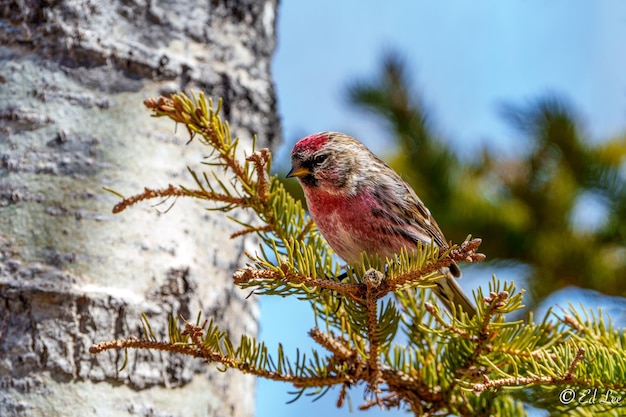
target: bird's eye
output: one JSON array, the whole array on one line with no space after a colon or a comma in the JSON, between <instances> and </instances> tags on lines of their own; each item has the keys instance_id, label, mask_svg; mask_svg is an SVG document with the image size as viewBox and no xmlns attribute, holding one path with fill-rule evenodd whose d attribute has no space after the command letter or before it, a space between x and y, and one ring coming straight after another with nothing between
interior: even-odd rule
<instances>
[{"instance_id":1,"label":"bird's eye","mask_svg":"<svg viewBox=\"0 0 626 417\"><path fill-rule=\"evenodd\" d=\"M328 157L328 155L319 155L314 158L314 164L317 165L321 165Z\"/></svg>"}]
</instances>

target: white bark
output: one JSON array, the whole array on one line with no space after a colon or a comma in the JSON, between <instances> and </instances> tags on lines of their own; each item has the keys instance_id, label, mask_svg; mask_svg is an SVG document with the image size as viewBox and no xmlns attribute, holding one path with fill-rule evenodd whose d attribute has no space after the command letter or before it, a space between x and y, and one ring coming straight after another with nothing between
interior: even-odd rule
<instances>
[{"instance_id":1,"label":"white bark","mask_svg":"<svg viewBox=\"0 0 626 417\"><path fill-rule=\"evenodd\" d=\"M130 352L128 368L118 373L124 352L89 355L88 348L96 342L142 335L140 314L145 311L162 339L168 314L175 313L194 318L200 309L237 338L242 334L256 335L257 305L232 285L232 273L242 262L243 241L228 239L234 229L221 213L206 212L201 204L182 198L165 214L169 201L156 208L144 203L115 216L110 212L117 198L101 189L106 186L130 196L147 186L156 188L173 184L192 184L185 167L197 165L207 151L195 143L185 146L184 128L175 137L172 123L150 117L142 103L145 98L196 87L225 100L224 113L234 134L248 141L255 133L264 147L277 142L279 127L269 67L275 41L274 20L277 0L151 1L111 1L70 0L39 2L0 0L0 416L251 416L254 411L254 380L235 372L220 373L199 361L160 353Z\"/></svg>"}]
</instances>

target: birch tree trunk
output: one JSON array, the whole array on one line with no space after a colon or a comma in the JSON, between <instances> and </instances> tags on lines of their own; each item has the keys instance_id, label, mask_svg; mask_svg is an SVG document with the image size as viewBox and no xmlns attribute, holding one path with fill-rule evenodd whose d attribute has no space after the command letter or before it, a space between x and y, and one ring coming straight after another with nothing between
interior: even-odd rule
<instances>
[{"instance_id":1,"label":"birch tree trunk","mask_svg":"<svg viewBox=\"0 0 626 417\"><path fill-rule=\"evenodd\" d=\"M200 309L237 338L242 333L256 335L257 305L232 285L232 272L241 265L244 241L228 239L234 229L223 215L206 212L200 204L182 198L165 214L172 201L158 207L138 205L116 216L110 212L118 198L102 189L107 186L129 196L150 187L192 183L185 168L202 160L204 150L194 144L182 145L189 137L174 134L174 126L164 120L151 118L142 103L145 98L192 88L205 90L208 96L224 98L223 115L230 123L233 134L249 141L257 133L261 146L270 146L279 140L279 126L269 65L275 42L275 16L278 0L145 1L139 0L64 0L47 2L0 0L0 416L251 416L254 412L254 380L235 372L221 373L198 361L160 353L129 352L129 365L120 372L125 352L91 355L87 349L95 342L141 335L140 313L145 312L153 324L164 323L172 313L194 318ZM166 338L165 328L154 328L160 338Z\"/></svg>"}]
</instances>

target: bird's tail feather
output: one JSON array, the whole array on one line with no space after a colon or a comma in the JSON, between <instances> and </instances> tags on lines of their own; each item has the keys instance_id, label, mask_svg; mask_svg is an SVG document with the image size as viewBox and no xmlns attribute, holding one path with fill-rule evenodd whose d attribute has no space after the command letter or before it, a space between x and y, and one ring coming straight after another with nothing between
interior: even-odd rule
<instances>
[{"instance_id":1,"label":"bird's tail feather","mask_svg":"<svg viewBox=\"0 0 626 417\"><path fill-rule=\"evenodd\" d=\"M433 290L435 294L439 297L446 307L446 308L452 312L456 310L458 312L459 308L467 314L471 320L476 314L476 309L471 301L456 281L459 278L455 278L448 268L446 268L441 271L444 276L436 282L436 286Z\"/></svg>"}]
</instances>

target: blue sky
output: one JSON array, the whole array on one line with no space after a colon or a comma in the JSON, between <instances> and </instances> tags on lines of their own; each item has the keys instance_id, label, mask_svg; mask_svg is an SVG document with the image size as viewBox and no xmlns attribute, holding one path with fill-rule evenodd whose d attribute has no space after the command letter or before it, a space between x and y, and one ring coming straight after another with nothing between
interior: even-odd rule
<instances>
[{"instance_id":1,"label":"blue sky","mask_svg":"<svg viewBox=\"0 0 626 417\"><path fill-rule=\"evenodd\" d=\"M371 0L322 0L314 2L283 1L279 8L278 45L273 70L276 83L285 139L288 144L311 132L334 129L353 134L374 148L384 132L379 124L360 113L350 110L343 99L346 83L355 77L368 77L376 73L384 49L392 47L406 55L416 85L421 91L443 136L455 142L460 152L473 150L483 141L502 142L511 134L497 114L498 105L503 102L522 103L549 91L566 94L587 118L592 135L603 137L621 132L626 123L626 3L619 1L552 0L548 1L450 1L444 2L404 1L383 2Z\"/></svg>"},{"instance_id":2,"label":"blue sky","mask_svg":"<svg viewBox=\"0 0 626 417\"><path fill-rule=\"evenodd\" d=\"M376 74L384 51L391 47L405 55L414 83L432 114L435 127L444 140L449 140L461 154L475 152L486 142L506 152L515 152L522 145L497 113L501 103L523 104L549 92L565 95L580 113L592 138L601 139L626 132L626 2L614 0L591 1L573 0L448 1L444 2L427 1L319 0L310 2L283 0L279 6L278 23L278 46L273 65L285 143L277 155L279 165L287 165L289 149L297 139L317 131L334 130L352 134L384 157L384 141L389 138L381 122L364 113L349 108L343 98L347 82L356 78L370 78ZM306 305L294 300L266 297L261 300L261 338L274 348L280 340L288 353L311 345L305 333L313 324L313 317ZM259 380L257 398L257 417L308 416L344 416L348 410L335 408L336 394L332 392L316 403L304 398L286 406L291 386ZM355 411L356 415L401 415L375 409L366 413ZM352 394L355 405L360 403L360 393ZM463 284L471 287L473 280L470 275ZM481 271L488 281L491 271Z\"/></svg>"}]
</instances>

